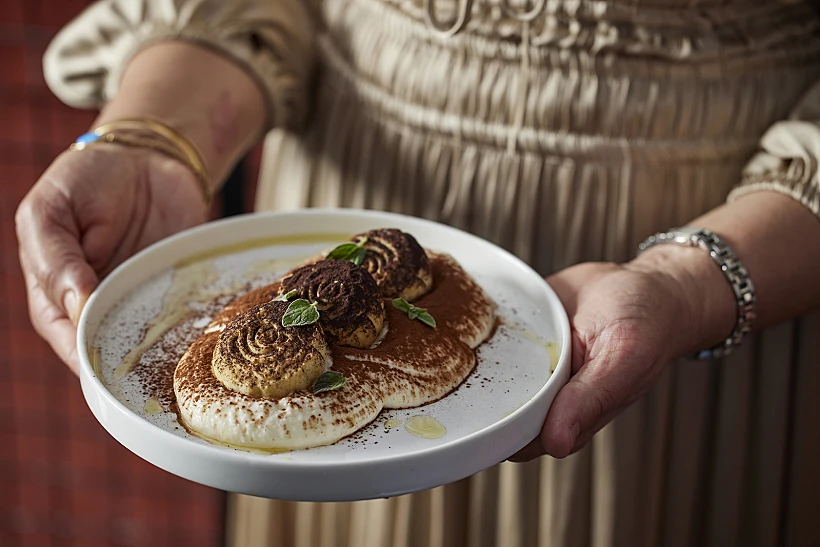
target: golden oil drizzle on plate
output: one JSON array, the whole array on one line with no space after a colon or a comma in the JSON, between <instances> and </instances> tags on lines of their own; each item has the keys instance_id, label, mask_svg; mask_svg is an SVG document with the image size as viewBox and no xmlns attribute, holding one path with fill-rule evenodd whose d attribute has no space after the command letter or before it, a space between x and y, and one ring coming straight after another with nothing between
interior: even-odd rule
<instances>
[{"instance_id":1,"label":"golden oil drizzle on plate","mask_svg":"<svg viewBox=\"0 0 820 547\"><path fill-rule=\"evenodd\" d=\"M101 382L103 378L102 373L102 361L101 352L99 348L89 344L88 347L88 353L90 361L90 364L94 373Z\"/></svg>"},{"instance_id":2,"label":"golden oil drizzle on plate","mask_svg":"<svg viewBox=\"0 0 820 547\"><path fill-rule=\"evenodd\" d=\"M165 411L165 408L161 405L157 399L152 397L147 399L143 408L144 412L150 415L154 415L159 414Z\"/></svg>"},{"instance_id":3,"label":"golden oil drizzle on plate","mask_svg":"<svg viewBox=\"0 0 820 547\"><path fill-rule=\"evenodd\" d=\"M442 424L432 417L424 415L416 415L407 419L404 425L406 431L415 436L428 439L437 439L443 437L446 433L446 429Z\"/></svg>"},{"instance_id":4,"label":"golden oil drizzle on plate","mask_svg":"<svg viewBox=\"0 0 820 547\"><path fill-rule=\"evenodd\" d=\"M547 342L547 350L550 357L551 362L550 367L551 372L554 372L558 364L560 356L560 348L558 344L554 342Z\"/></svg>"},{"instance_id":5,"label":"golden oil drizzle on plate","mask_svg":"<svg viewBox=\"0 0 820 547\"><path fill-rule=\"evenodd\" d=\"M528 330L522 329L518 329L527 339L543 347L547 352L550 362L550 371L553 373L557 365L560 355L560 349L557 343L545 340L536 334Z\"/></svg>"},{"instance_id":6,"label":"golden oil drizzle on plate","mask_svg":"<svg viewBox=\"0 0 820 547\"><path fill-rule=\"evenodd\" d=\"M164 294L160 312L146 323L142 340L128 352L113 372L114 381L122 380L138 363L143 353L151 347L172 328L192 314L190 304L196 302L208 302L218 297L237 292L242 286L242 280L236 280L231 286L219 291L202 291L201 287L214 283L219 277L212 260L219 257L265 246L344 241L349 239L349 235L322 233L273 237L256 239L216 248L187 258L179 262L175 266L171 285ZM307 257L294 257L263 261L250 266L245 275L245 279L256 278L259 274L295 264Z\"/></svg>"},{"instance_id":7,"label":"golden oil drizzle on plate","mask_svg":"<svg viewBox=\"0 0 820 547\"><path fill-rule=\"evenodd\" d=\"M127 353L120 363L113 371L113 380L118 381L125 377L139 361L143 353L157 342L166 332L186 318L193 312L188 304L195 302L204 302L212 300L215 296L212 292L201 292L201 287L209 285L217 280L218 275L212 263L208 262L201 262L185 265L174 270L171 285L164 294L160 312L145 324L145 333L141 341Z\"/></svg>"},{"instance_id":8,"label":"golden oil drizzle on plate","mask_svg":"<svg viewBox=\"0 0 820 547\"><path fill-rule=\"evenodd\" d=\"M337 242L340 243L350 240L350 234L332 233L315 233L313 234L302 234L254 239L215 248L189 257L177 263L176 267L184 267L194 263L212 259L222 256L262 247L295 244L306 244L326 242L331 243Z\"/></svg>"}]
</instances>

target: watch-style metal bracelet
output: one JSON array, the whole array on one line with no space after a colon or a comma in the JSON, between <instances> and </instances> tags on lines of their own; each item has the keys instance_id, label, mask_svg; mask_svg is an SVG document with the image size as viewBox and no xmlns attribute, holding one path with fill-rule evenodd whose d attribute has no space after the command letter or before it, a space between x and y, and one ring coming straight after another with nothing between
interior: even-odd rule
<instances>
[{"instance_id":1,"label":"watch-style metal bracelet","mask_svg":"<svg viewBox=\"0 0 820 547\"><path fill-rule=\"evenodd\" d=\"M756 299L754 286L746 269L727 244L709 230L691 226L685 226L651 236L639 245L639 254L651 247L662 244L675 244L705 249L719 268L731 286L737 305L737 318L734 330L724 342L714 347L697 352L690 358L701 359L714 359L728 355L738 346L750 331L755 317L754 310Z\"/></svg>"}]
</instances>

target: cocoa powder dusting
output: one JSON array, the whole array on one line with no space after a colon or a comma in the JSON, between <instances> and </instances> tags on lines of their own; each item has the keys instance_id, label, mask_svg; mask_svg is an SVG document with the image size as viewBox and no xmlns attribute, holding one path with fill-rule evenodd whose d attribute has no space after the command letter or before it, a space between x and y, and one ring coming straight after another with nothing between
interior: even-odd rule
<instances>
[{"instance_id":1,"label":"cocoa powder dusting","mask_svg":"<svg viewBox=\"0 0 820 547\"><path fill-rule=\"evenodd\" d=\"M256 376L289 376L295 373L301 365L296 358L306 358L316 352L314 342L322 336L321 328L316 324L293 328L282 327L282 319L289 303L278 301L271 301L256 305L235 317L226 327L220 335L217 347L220 356L219 363L234 370L240 383L251 382ZM250 341L254 343L253 347L249 347ZM217 360L213 360L216 367Z\"/></svg>"},{"instance_id":2,"label":"cocoa powder dusting","mask_svg":"<svg viewBox=\"0 0 820 547\"><path fill-rule=\"evenodd\" d=\"M386 298L394 298L407 288L417 282L419 272L429 272L430 264L425 251L412 235L397 229L387 228L373 230L353 236L352 241L359 241L366 236L367 240L363 247L368 251L361 266L369 271L379 285L382 295Z\"/></svg>"},{"instance_id":3,"label":"cocoa powder dusting","mask_svg":"<svg viewBox=\"0 0 820 547\"><path fill-rule=\"evenodd\" d=\"M425 309L436 319L437 327L433 329L416 320L410 320L406 314L392 306L390 299L384 299L386 335L374 348L360 349L331 345L333 369L345 375L347 382L344 389L316 394L300 391L283 398L291 408L311 408L310 400L321 400L335 420L361 420L372 406L359 400L360 395L374 387L391 409L419 406L418 399L428 403L447 395L469 376L477 361L468 341L486 335L486 317L494 314L494 306L481 289L449 256L430 253L429 260L434 282L434 289L414 304ZM242 313L270 300L285 289L279 282L246 293L229 303L224 299L213 302L211 328L218 327L215 332L199 335L203 331L193 327L193 321L187 321L171 331L174 335L170 341L163 340L152 359L143 359L135 372L139 373L148 393L168 409L175 401L173 383L175 375L180 388L194 393L206 404L230 396L231 404L243 409L247 403L259 399L227 390L214 376L211 370L212 356L222 328ZM320 428L323 422L318 415L310 415L302 425L308 429ZM259 419L263 416L249 416L249 420ZM145 357L155 349L151 347Z\"/></svg>"},{"instance_id":4,"label":"cocoa powder dusting","mask_svg":"<svg viewBox=\"0 0 820 547\"><path fill-rule=\"evenodd\" d=\"M278 294L286 294L293 290L297 291L297 296L317 303L320 314L320 322L325 328L329 341L334 344L357 329L365 329L373 339L377 335L371 317L381 317L383 313L380 292L376 282L367 270L347 260L323 260L294 269L282 279Z\"/></svg>"},{"instance_id":5,"label":"cocoa powder dusting","mask_svg":"<svg viewBox=\"0 0 820 547\"><path fill-rule=\"evenodd\" d=\"M444 255L431 254L431 262L435 288L414 305L427 308L436 321L438 326L433 329L416 320L410 320L406 314L393 306L388 298L385 303L387 334L376 347L363 350L335 347L331 349L334 360L334 369L346 375L355 372L364 373L377 384L385 397L400 398L402 393L409 393L412 399L424 398L428 403L441 398L457 387L476 365L475 353L464 341L483 336L485 329L482 319L495 312L489 299L475 298L482 290L452 259ZM412 406L397 404L397 408Z\"/></svg>"},{"instance_id":6,"label":"cocoa powder dusting","mask_svg":"<svg viewBox=\"0 0 820 547\"><path fill-rule=\"evenodd\" d=\"M192 317L173 327L155 344L142 355L132 372L136 375L146 397L153 397L165 408L173 407L176 400L173 388L173 378L176 365L189 347L197 340L204 329L194 327L197 318ZM205 306L204 310L200 311L200 315L213 317L220 313L235 298L232 294L215 299Z\"/></svg>"}]
</instances>

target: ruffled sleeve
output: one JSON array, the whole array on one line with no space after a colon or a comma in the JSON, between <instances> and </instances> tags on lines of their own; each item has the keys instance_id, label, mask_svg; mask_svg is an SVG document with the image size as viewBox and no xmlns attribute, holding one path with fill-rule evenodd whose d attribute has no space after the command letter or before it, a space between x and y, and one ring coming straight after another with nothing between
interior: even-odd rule
<instances>
[{"instance_id":1,"label":"ruffled sleeve","mask_svg":"<svg viewBox=\"0 0 820 547\"><path fill-rule=\"evenodd\" d=\"M116 94L122 72L131 57L143 48L155 42L181 39L205 45L235 60L257 79L269 102L269 127L299 128L306 116L309 79L314 59L314 14L308 0L102 0L92 5L58 33L46 51L44 58L44 74L49 87L64 103L81 108L99 107Z\"/></svg>"},{"instance_id":2,"label":"ruffled sleeve","mask_svg":"<svg viewBox=\"0 0 820 547\"><path fill-rule=\"evenodd\" d=\"M742 181L729 195L728 202L755 191L766 190L779 192L798 200L820 218L820 81L803 98L788 120L779 122L770 127L761 139L759 152L753 157L744 170Z\"/></svg>"}]
</instances>

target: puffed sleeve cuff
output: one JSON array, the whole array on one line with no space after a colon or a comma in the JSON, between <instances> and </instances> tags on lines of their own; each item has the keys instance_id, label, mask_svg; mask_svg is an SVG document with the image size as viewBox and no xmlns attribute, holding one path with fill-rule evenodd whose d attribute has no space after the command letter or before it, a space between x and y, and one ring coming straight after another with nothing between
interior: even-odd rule
<instances>
[{"instance_id":1,"label":"puffed sleeve cuff","mask_svg":"<svg viewBox=\"0 0 820 547\"><path fill-rule=\"evenodd\" d=\"M237 62L258 82L268 102L268 129L275 127L298 129L306 119L309 78L315 56L313 39L314 22L304 0L103 0L92 5L60 31L48 47L43 60L45 78L49 88L65 103L76 108L98 108L116 95L122 74L131 57L147 46L161 41L184 40L203 45Z\"/></svg>"},{"instance_id":2,"label":"puffed sleeve cuff","mask_svg":"<svg viewBox=\"0 0 820 547\"><path fill-rule=\"evenodd\" d=\"M820 218L820 84L814 86L800 103L792 115L792 119L776 123L765 133L760 143L760 150L745 167L741 183L732 190L727 199L730 202L757 191L774 191L788 196L800 202Z\"/></svg>"}]
</instances>

